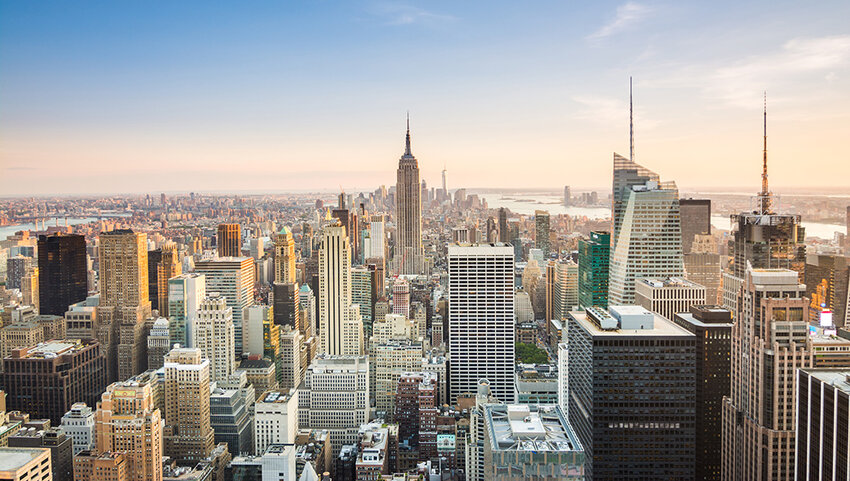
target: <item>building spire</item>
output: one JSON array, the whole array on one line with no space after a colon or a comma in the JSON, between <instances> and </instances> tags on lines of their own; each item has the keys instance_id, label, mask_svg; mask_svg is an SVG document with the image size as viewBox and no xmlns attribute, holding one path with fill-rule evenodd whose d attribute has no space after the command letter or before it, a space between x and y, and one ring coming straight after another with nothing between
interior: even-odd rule
<instances>
[{"instance_id":1,"label":"building spire","mask_svg":"<svg viewBox=\"0 0 850 481\"><path fill-rule=\"evenodd\" d=\"M409 119L409 110L407 113L407 127L406 140L405 155L408 156L412 155L411 148L410 132Z\"/></svg>"},{"instance_id":2,"label":"building spire","mask_svg":"<svg viewBox=\"0 0 850 481\"><path fill-rule=\"evenodd\" d=\"M769 190L768 181L767 158L767 122L766 99L766 90L764 93L764 106L763 115L764 119L763 148L763 161L762 184L762 190L759 196L760 200L760 214L769 214L771 207L771 194Z\"/></svg>"},{"instance_id":3,"label":"building spire","mask_svg":"<svg viewBox=\"0 0 850 481\"><path fill-rule=\"evenodd\" d=\"M632 77L630 76L629 88L630 98L630 161L634 163L634 135L633 112L633 105L632 82Z\"/></svg>"}]
</instances>

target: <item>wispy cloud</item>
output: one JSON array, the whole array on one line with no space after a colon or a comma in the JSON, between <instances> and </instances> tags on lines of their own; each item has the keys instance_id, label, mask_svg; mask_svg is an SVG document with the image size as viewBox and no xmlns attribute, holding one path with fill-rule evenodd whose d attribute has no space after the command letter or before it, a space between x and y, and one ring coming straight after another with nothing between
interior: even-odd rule
<instances>
[{"instance_id":1,"label":"wispy cloud","mask_svg":"<svg viewBox=\"0 0 850 481\"><path fill-rule=\"evenodd\" d=\"M760 98L762 90L782 89L808 80L821 79L825 85L834 84L842 75L850 71L850 35L820 37L802 37L789 40L774 51L699 65L689 65L663 78L658 79L657 85L680 87L699 87L704 96L723 105L751 109L760 108ZM788 92L797 90L789 87ZM785 101L793 100L786 96Z\"/></svg>"},{"instance_id":2,"label":"wispy cloud","mask_svg":"<svg viewBox=\"0 0 850 481\"><path fill-rule=\"evenodd\" d=\"M641 22L649 16L652 12L652 8L648 6L631 1L617 7L615 18L585 38L589 40L596 40L608 37L618 33Z\"/></svg>"},{"instance_id":3,"label":"wispy cloud","mask_svg":"<svg viewBox=\"0 0 850 481\"><path fill-rule=\"evenodd\" d=\"M433 12L417 7L409 5L396 3L384 3L376 6L372 11L378 16L384 19L384 23L388 25L410 25L414 24L433 25L456 21L458 19L452 15Z\"/></svg>"}]
</instances>

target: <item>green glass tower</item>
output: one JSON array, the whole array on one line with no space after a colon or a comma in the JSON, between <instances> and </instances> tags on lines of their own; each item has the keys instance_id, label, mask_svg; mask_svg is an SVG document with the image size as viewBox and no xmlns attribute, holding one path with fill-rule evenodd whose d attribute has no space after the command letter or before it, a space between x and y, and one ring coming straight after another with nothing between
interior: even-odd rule
<instances>
[{"instance_id":1,"label":"green glass tower","mask_svg":"<svg viewBox=\"0 0 850 481\"><path fill-rule=\"evenodd\" d=\"M608 292L610 241L610 233L603 231L592 231L588 240L583 239L579 241L578 247L579 253L579 302L582 307L600 306L604 308L608 307Z\"/></svg>"}]
</instances>

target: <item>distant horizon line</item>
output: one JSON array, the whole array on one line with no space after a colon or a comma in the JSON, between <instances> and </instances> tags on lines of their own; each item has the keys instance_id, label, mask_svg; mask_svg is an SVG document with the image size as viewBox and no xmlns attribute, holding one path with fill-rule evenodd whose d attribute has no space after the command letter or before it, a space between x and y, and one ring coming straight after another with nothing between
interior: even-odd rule
<instances>
[{"instance_id":1,"label":"distant horizon line","mask_svg":"<svg viewBox=\"0 0 850 481\"><path fill-rule=\"evenodd\" d=\"M215 189L193 190L157 190L126 192L85 192L39 193L24 195L0 195L1 200L29 198L94 197L105 196L131 197L149 195L182 195L187 196L192 193L204 195L243 195L252 196L267 195L302 194L336 195L340 193L339 189L325 188L321 189ZM800 187L783 187L778 189L774 186L773 195L803 195L828 197L832 195L850 195L850 187L845 186L817 187L812 186ZM565 185L553 187L464 187L448 188L450 193L464 188L469 193L551 193L562 194ZM679 187L679 193L725 195L757 195L758 191L748 186L699 186L701 187ZM606 195L611 192L610 187L589 186L591 187L569 185L572 193L600 191ZM353 187L341 191L353 194L374 192L379 186L374 188ZM392 184L381 184L390 188Z\"/></svg>"}]
</instances>

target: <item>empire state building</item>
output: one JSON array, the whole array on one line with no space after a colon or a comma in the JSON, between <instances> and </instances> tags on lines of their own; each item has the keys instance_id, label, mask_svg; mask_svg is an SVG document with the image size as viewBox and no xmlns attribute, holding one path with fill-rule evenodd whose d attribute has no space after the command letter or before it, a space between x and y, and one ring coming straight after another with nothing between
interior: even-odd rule
<instances>
[{"instance_id":1,"label":"empire state building","mask_svg":"<svg viewBox=\"0 0 850 481\"><path fill-rule=\"evenodd\" d=\"M400 274L419 274L423 269L421 234L421 189L418 163L411 151L411 143L408 117L405 151L399 161L397 172L396 201L396 213L397 239L394 260L396 271Z\"/></svg>"}]
</instances>

